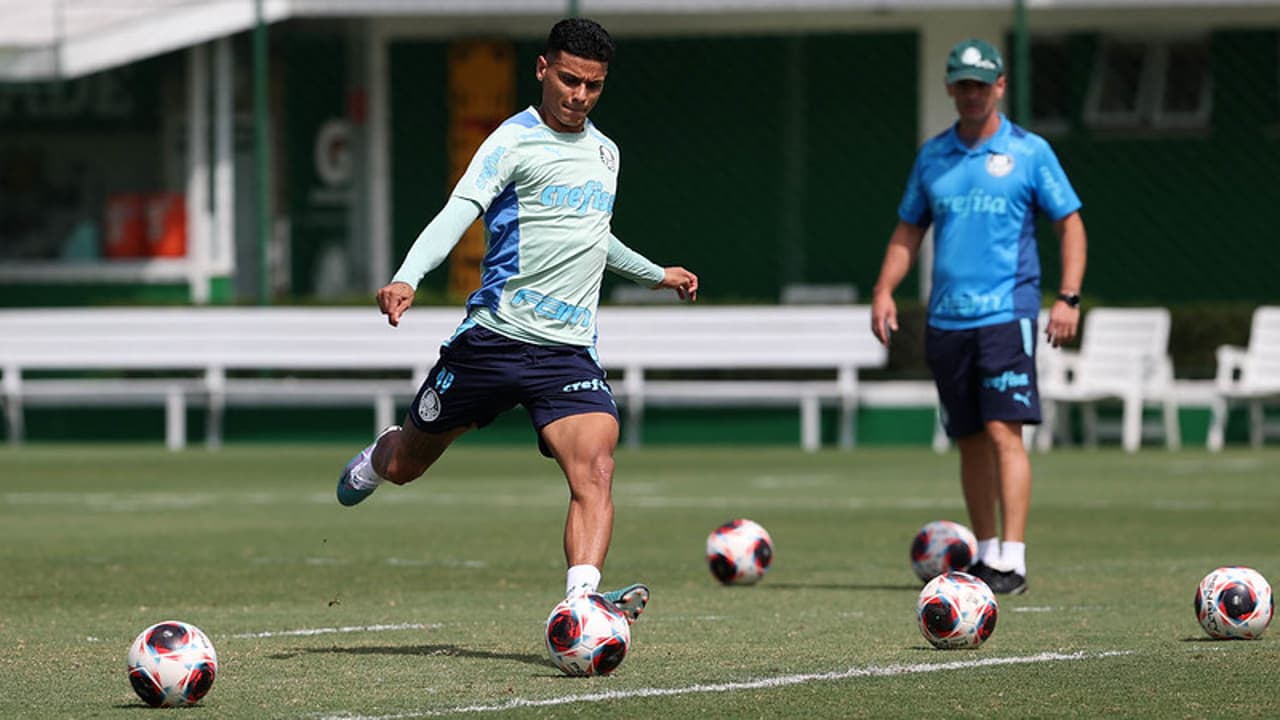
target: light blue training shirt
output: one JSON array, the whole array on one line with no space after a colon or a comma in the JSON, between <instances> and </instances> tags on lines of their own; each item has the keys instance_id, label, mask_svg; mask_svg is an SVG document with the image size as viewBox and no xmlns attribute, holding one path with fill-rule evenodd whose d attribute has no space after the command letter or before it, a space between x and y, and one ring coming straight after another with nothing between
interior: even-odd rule
<instances>
[{"instance_id":1,"label":"light blue training shirt","mask_svg":"<svg viewBox=\"0 0 1280 720\"><path fill-rule=\"evenodd\" d=\"M483 210L488 237L480 288L468 297L469 320L503 335L535 344L593 345L603 271L608 267L632 279L654 285L663 279L663 269L622 245L610 232L620 164L618 146L587 120L581 133L558 133L543 123L536 109L530 107L507 120L482 143L451 196L472 201Z\"/></svg>"},{"instance_id":2,"label":"light blue training shirt","mask_svg":"<svg viewBox=\"0 0 1280 720\"><path fill-rule=\"evenodd\" d=\"M1043 212L1055 223L1081 208L1081 203L1047 140L1012 123L1001 113L999 130L984 142L970 149L958 137L955 125L924 143L917 156L898 210L899 219L922 228L934 225L934 260L928 316L929 325L942 329L965 329L1036 317L1040 306L1040 268L1035 235L1036 213Z\"/></svg>"}]
</instances>

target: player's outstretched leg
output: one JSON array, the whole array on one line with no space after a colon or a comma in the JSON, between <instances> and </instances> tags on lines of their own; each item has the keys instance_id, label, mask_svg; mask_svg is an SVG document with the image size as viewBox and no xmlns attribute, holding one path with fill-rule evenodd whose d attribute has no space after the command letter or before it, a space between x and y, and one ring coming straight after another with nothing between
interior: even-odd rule
<instances>
[{"instance_id":1,"label":"player's outstretched leg","mask_svg":"<svg viewBox=\"0 0 1280 720\"><path fill-rule=\"evenodd\" d=\"M603 597L616 606L624 615L630 623L634 623L638 617L642 614L649 599L650 592L648 587L642 584L633 584L620 589L601 593Z\"/></svg>"},{"instance_id":2,"label":"player's outstretched leg","mask_svg":"<svg viewBox=\"0 0 1280 720\"><path fill-rule=\"evenodd\" d=\"M402 429L399 425L393 425L382 430L371 444L359 452L348 462L338 480L336 492L338 501L345 506L354 506L370 496L382 481L372 467L372 454L379 440L389 432Z\"/></svg>"}]
</instances>

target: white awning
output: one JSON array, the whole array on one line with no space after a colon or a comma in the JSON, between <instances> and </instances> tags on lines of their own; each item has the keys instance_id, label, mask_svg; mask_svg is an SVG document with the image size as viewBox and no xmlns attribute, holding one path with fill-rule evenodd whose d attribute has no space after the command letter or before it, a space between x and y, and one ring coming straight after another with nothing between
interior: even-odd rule
<instances>
[{"instance_id":1,"label":"white awning","mask_svg":"<svg viewBox=\"0 0 1280 720\"><path fill-rule=\"evenodd\" d=\"M252 28L255 22L254 0L212 2L180 0L0 0L0 78L7 80L41 80L73 78L197 44ZM285 18L285 3L266 0L263 13L269 22Z\"/></svg>"},{"instance_id":2,"label":"white awning","mask_svg":"<svg viewBox=\"0 0 1280 720\"><path fill-rule=\"evenodd\" d=\"M0 0L0 81L31 81L73 78L249 30L255 26L256 0ZM988 10L1013 7L1014 0L579 0L578 7L583 14L603 18L611 16L689 18L695 15L715 16L803 13L915 13L932 10ZM262 0L265 22L272 23L293 18L322 17L421 17L441 20L499 16L556 17L569 12L570 0ZM1025 0L1029 10L1135 10L1167 8L1278 8L1280 0L1227 0L1219 2L1200 0Z\"/></svg>"}]
</instances>

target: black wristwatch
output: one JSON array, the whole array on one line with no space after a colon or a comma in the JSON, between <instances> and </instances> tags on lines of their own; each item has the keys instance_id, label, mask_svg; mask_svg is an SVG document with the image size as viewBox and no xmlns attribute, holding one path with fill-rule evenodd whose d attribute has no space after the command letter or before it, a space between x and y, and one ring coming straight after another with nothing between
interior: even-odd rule
<instances>
[{"instance_id":1,"label":"black wristwatch","mask_svg":"<svg viewBox=\"0 0 1280 720\"><path fill-rule=\"evenodd\" d=\"M1080 295L1076 293L1067 293L1061 292L1057 294L1057 299L1062 301L1072 308L1077 308L1080 303Z\"/></svg>"}]
</instances>

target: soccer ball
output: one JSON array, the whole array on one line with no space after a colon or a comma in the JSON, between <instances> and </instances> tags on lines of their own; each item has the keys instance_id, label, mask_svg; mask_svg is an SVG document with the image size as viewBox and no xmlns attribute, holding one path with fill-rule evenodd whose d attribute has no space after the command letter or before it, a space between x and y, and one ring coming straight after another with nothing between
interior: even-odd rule
<instances>
[{"instance_id":1,"label":"soccer ball","mask_svg":"<svg viewBox=\"0 0 1280 720\"><path fill-rule=\"evenodd\" d=\"M911 567L921 581L926 582L941 574L954 570L966 570L977 559L977 542L973 533L966 526L950 521L940 520L927 523L918 532L913 540L911 548Z\"/></svg>"},{"instance_id":2,"label":"soccer ball","mask_svg":"<svg viewBox=\"0 0 1280 720\"><path fill-rule=\"evenodd\" d=\"M719 581L727 585L747 585L757 583L768 570L773 560L773 544L769 534L759 523L746 519L736 519L721 525L709 535L706 544L706 553L711 572Z\"/></svg>"},{"instance_id":3,"label":"soccer ball","mask_svg":"<svg viewBox=\"0 0 1280 720\"><path fill-rule=\"evenodd\" d=\"M998 615L998 606L994 595L985 582L970 574L958 571L952 571L937 576L928 582L919 595L917 606L917 618L920 631L931 644L940 649L976 648L984 643L994 630Z\"/></svg>"},{"instance_id":4,"label":"soccer ball","mask_svg":"<svg viewBox=\"0 0 1280 720\"><path fill-rule=\"evenodd\" d=\"M217 659L215 649L205 634L195 626L181 621L171 620L151 625L136 637L128 651L127 669L130 682L135 692L144 702L154 707L174 707L194 704L206 695L213 683L217 672Z\"/></svg>"},{"instance_id":5,"label":"soccer ball","mask_svg":"<svg viewBox=\"0 0 1280 720\"><path fill-rule=\"evenodd\" d=\"M1273 615L1274 603L1271 587L1266 579L1255 570L1240 565L1216 568L1202 579L1195 594L1194 605L1198 621L1207 634L1214 639L1258 639L1267 628Z\"/></svg>"},{"instance_id":6,"label":"soccer ball","mask_svg":"<svg viewBox=\"0 0 1280 720\"><path fill-rule=\"evenodd\" d=\"M626 657L630 644L630 624L625 616L611 603L597 592L567 597L555 606L547 620L545 632L546 646L552 662L567 675L576 676L607 675L616 670Z\"/></svg>"}]
</instances>

